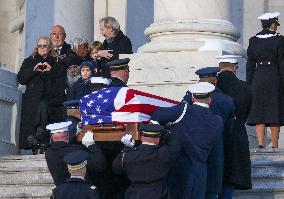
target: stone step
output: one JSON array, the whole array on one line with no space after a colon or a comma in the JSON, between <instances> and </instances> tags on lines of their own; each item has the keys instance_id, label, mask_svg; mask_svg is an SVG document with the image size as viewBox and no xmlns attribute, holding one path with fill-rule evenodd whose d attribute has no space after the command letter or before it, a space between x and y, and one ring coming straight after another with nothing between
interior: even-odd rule
<instances>
[{"instance_id":1,"label":"stone step","mask_svg":"<svg viewBox=\"0 0 284 199\"><path fill-rule=\"evenodd\" d=\"M0 185L13 185L11 184L18 185L32 185L39 184L37 185L44 184L53 184L53 181L51 176L49 172L47 171L43 172L33 171L29 171L27 172L5 172L0 173L1 176Z\"/></svg>"},{"instance_id":2,"label":"stone step","mask_svg":"<svg viewBox=\"0 0 284 199\"><path fill-rule=\"evenodd\" d=\"M270 148L269 149L265 149L260 151L255 152L254 150L251 150L251 161L252 165L260 165L279 164L283 164L284 162L284 149L276 149L274 150Z\"/></svg>"},{"instance_id":3,"label":"stone step","mask_svg":"<svg viewBox=\"0 0 284 199\"><path fill-rule=\"evenodd\" d=\"M48 198L51 196L52 190L54 187L54 185L46 184L47 185L41 184L43 185L28 185L24 186L20 185L0 185L0 198Z\"/></svg>"},{"instance_id":4,"label":"stone step","mask_svg":"<svg viewBox=\"0 0 284 199\"><path fill-rule=\"evenodd\" d=\"M240 191L235 191L233 199L283 199L284 197L284 187L280 188L254 188L250 190Z\"/></svg>"},{"instance_id":5,"label":"stone step","mask_svg":"<svg viewBox=\"0 0 284 199\"><path fill-rule=\"evenodd\" d=\"M251 171L252 178L253 177L258 177L264 174L267 175L272 175L276 173L278 175L282 177L284 177L284 164L280 165L272 165L262 166L264 165L256 166L257 165L252 166ZM266 177L265 175L264 177Z\"/></svg>"},{"instance_id":6,"label":"stone step","mask_svg":"<svg viewBox=\"0 0 284 199\"><path fill-rule=\"evenodd\" d=\"M21 156L5 156L0 158L0 172L4 171L44 171L48 170L45 158L44 159L44 155L25 155Z\"/></svg>"},{"instance_id":7,"label":"stone step","mask_svg":"<svg viewBox=\"0 0 284 199\"><path fill-rule=\"evenodd\" d=\"M284 177L280 176L277 176L277 174L273 174L271 175L263 175L255 177L256 176L252 177L252 187L255 188L284 188Z\"/></svg>"}]
</instances>

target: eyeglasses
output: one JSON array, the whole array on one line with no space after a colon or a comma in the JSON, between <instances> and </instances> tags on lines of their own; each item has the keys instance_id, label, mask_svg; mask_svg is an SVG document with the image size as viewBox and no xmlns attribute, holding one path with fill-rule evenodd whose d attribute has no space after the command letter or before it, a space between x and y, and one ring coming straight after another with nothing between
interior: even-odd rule
<instances>
[{"instance_id":1,"label":"eyeglasses","mask_svg":"<svg viewBox=\"0 0 284 199\"><path fill-rule=\"evenodd\" d=\"M66 34L62 32L55 33L57 32L50 33L51 36L61 36Z\"/></svg>"},{"instance_id":2,"label":"eyeglasses","mask_svg":"<svg viewBox=\"0 0 284 199\"><path fill-rule=\"evenodd\" d=\"M37 48L47 48L49 46L45 44L39 44L38 43Z\"/></svg>"}]
</instances>

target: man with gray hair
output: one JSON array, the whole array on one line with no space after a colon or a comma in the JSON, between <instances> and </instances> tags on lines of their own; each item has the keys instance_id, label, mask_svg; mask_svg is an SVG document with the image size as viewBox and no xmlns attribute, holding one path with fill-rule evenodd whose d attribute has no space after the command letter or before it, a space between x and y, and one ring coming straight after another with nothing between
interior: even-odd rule
<instances>
[{"instance_id":1,"label":"man with gray hair","mask_svg":"<svg viewBox=\"0 0 284 199\"><path fill-rule=\"evenodd\" d=\"M117 20L113 17L108 16L108 17L101 18L99 22L101 35L105 37L105 39L103 43L104 48L107 50L113 50L113 57L109 60L114 60L119 58L119 54L131 54L133 53L132 49L132 45L130 39L126 36L123 33L120 29L120 26Z\"/></svg>"},{"instance_id":2,"label":"man with gray hair","mask_svg":"<svg viewBox=\"0 0 284 199\"><path fill-rule=\"evenodd\" d=\"M70 45L65 42L66 34L64 27L60 25L53 25L50 32L50 38L53 44L54 48L54 49L56 52L63 60L64 62L64 58L69 54L73 52L72 51Z\"/></svg>"}]
</instances>

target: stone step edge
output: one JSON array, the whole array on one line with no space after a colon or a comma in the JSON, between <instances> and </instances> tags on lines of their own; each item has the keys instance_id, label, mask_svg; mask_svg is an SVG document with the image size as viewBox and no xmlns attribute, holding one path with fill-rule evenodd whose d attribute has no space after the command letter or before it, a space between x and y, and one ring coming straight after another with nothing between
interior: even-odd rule
<instances>
[{"instance_id":1,"label":"stone step edge","mask_svg":"<svg viewBox=\"0 0 284 199\"><path fill-rule=\"evenodd\" d=\"M257 166L255 167L260 166L271 166L284 167L284 160L282 161L264 161L260 162L256 161L255 162L253 161L252 160L251 165L252 167Z\"/></svg>"},{"instance_id":2,"label":"stone step edge","mask_svg":"<svg viewBox=\"0 0 284 199\"><path fill-rule=\"evenodd\" d=\"M269 180L273 179L282 180L284 181L284 175L280 176L276 173L272 173L274 174L256 174L255 176L255 174L251 176L251 179L256 179Z\"/></svg>"},{"instance_id":3,"label":"stone step edge","mask_svg":"<svg viewBox=\"0 0 284 199\"><path fill-rule=\"evenodd\" d=\"M0 184L0 188L5 187L11 187L9 186L13 187L11 186L16 187L34 187L38 186L43 187L41 186L55 187L54 183L41 183L43 184L37 183L33 183L29 184Z\"/></svg>"},{"instance_id":4,"label":"stone step edge","mask_svg":"<svg viewBox=\"0 0 284 199\"><path fill-rule=\"evenodd\" d=\"M21 168L4 168L6 169L0 168L0 176L1 174L2 173L14 173L29 172L45 173L49 173L49 172L48 168L44 168L46 167L42 168L23 168L25 169Z\"/></svg>"},{"instance_id":5,"label":"stone step edge","mask_svg":"<svg viewBox=\"0 0 284 199\"><path fill-rule=\"evenodd\" d=\"M264 193L262 194L269 193L284 193L284 188L252 188L254 189L246 190L236 190L234 195L239 194L243 194L252 193L250 194L257 193Z\"/></svg>"}]
</instances>

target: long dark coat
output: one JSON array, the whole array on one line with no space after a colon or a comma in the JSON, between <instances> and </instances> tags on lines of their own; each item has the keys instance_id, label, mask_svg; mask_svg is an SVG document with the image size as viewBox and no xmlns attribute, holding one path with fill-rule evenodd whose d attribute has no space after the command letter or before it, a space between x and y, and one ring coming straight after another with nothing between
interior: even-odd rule
<instances>
[{"instance_id":1,"label":"long dark coat","mask_svg":"<svg viewBox=\"0 0 284 199\"><path fill-rule=\"evenodd\" d=\"M24 60L19 72L17 76L19 83L26 86L26 91L23 95L22 106L22 116L20 134L20 149L28 148L27 137L31 135L35 135L36 129L38 124L34 121L37 121L37 115L39 110L39 106L40 102L44 100L47 104L48 110L48 123L60 122L65 120L65 112L63 107L63 103L66 99L65 91L66 85L66 70L61 60L51 56L49 56L45 59L37 54L35 57L31 56ZM45 61L49 63L52 69L48 72L40 72L32 71L35 65L40 62L45 62Z\"/></svg>"},{"instance_id":2,"label":"long dark coat","mask_svg":"<svg viewBox=\"0 0 284 199\"><path fill-rule=\"evenodd\" d=\"M224 183L234 185L236 189L251 189L251 167L249 145L248 138L245 125L249 111L250 111L252 95L250 86L246 83L238 79L233 72L228 71L224 71L219 73L217 79L217 85L220 90L225 94L233 98L235 107L235 117L233 129L231 136L227 138L227 140L224 144L225 151L224 152L224 171L223 175Z\"/></svg>"},{"instance_id":3,"label":"long dark coat","mask_svg":"<svg viewBox=\"0 0 284 199\"><path fill-rule=\"evenodd\" d=\"M223 170L224 152L224 143L229 136L231 135L233 126L234 118L234 103L232 98L222 93L217 87L216 89L211 95L211 102L209 107L212 112L222 117L224 126L223 135L219 137L216 141L208 157L207 162L207 185L206 192L211 193L221 193L222 191ZM182 100L192 105L192 94L188 91Z\"/></svg>"},{"instance_id":4,"label":"long dark coat","mask_svg":"<svg viewBox=\"0 0 284 199\"><path fill-rule=\"evenodd\" d=\"M108 86L109 87L128 87L127 84L126 84L120 79L116 77L112 77L110 78L111 82Z\"/></svg>"},{"instance_id":5,"label":"long dark coat","mask_svg":"<svg viewBox=\"0 0 284 199\"><path fill-rule=\"evenodd\" d=\"M106 161L102 152L99 146L95 144L92 145L87 148L83 145L71 144L64 142L59 141L61 142L55 142L50 145L47 149L45 155L46 160L47 162L48 168L54 181L54 184L57 186L61 184L70 177L67 166L63 159L65 155L71 152L78 150L86 150L89 154L88 162L87 166L88 176L88 181L92 183L93 184L97 181L96 177L96 173L104 170L106 166Z\"/></svg>"},{"instance_id":6,"label":"long dark coat","mask_svg":"<svg viewBox=\"0 0 284 199\"><path fill-rule=\"evenodd\" d=\"M167 144L159 145L148 145L142 144L136 148L130 149L125 148L122 152L118 154L113 163L113 171L116 173L126 173L131 182L130 187L126 191L125 195L125 199L168 199L167 178L168 172L175 161L179 151L179 146L177 142L169 135Z\"/></svg>"},{"instance_id":7,"label":"long dark coat","mask_svg":"<svg viewBox=\"0 0 284 199\"><path fill-rule=\"evenodd\" d=\"M279 35L268 29L264 29L249 40L249 45L247 51L248 58L246 68L246 78L248 83L252 85L252 107L247 121L248 125L265 124L270 127L270 124L277 124L284 125L284 88L283 84L284 72L284 37ZM272 64L260 64L260 62L269 62Z\"/></svg>"},{"instance_id":8,"label":"long dark coat","mask_svg":"<svg viewBox=\"0 0 284 199\"><path fill-rule=\"evenodd\" d=\"M114 50L112 51L113 57L110 59L105 60L108 62L114 60L119 59L119 54L131 54L133 53L132 49L132 45L130 39L125 35L124 35L122 31L119 31L117 35L113 38L113 41L109 43L106 39L103 43L104 49L110 50Z\"/></svg>"},{"instance_id":9,"label":"long dark coat","mask_svg":"<svg viewBox=\"0 0 284 199\"><path fill-rule=\"evenodd\" d=\"M173 134L179 142L181 146L181 151L174 166L171 170L169 176L169 187L170 197L174 199L189 198L200 199L204 199L206 190L207 166L206 161L211 150L217 139L221 136L223 129L223 123L221 117L212 113L208 108L197 105L189 105L182 120L176 124L173 125L172 130ZM163 124L176 121L184 111L184 102L177 105L169 108L158 108L153 114L151 119L159 122Z\"/></svg>"},{"instance_id":10,"label":"long dark coat","mask_svg":"<svg viewBox=\"0 0 284 199\"><path fill-rule=\"evenodd\" d=\"M82 97L88 94L92 91L91 88L91 81L89 80L85 81L81 78L75 82L69 90L68 88L68 100L78 100Z\"/></svg>"},{"instance_id":11,"label":"long dark coat","mask_svg":"<svg viewBox=\"0 0 284 199\"><path fill-rule=\"evenodd\" d=\"M65 182L54 189L52 194L51 199L80 199L100 199L99 195L97 191L98 190L92 190L85 180L78 178L70 178L65 181Z\"/></svg>"}]
</instances>

